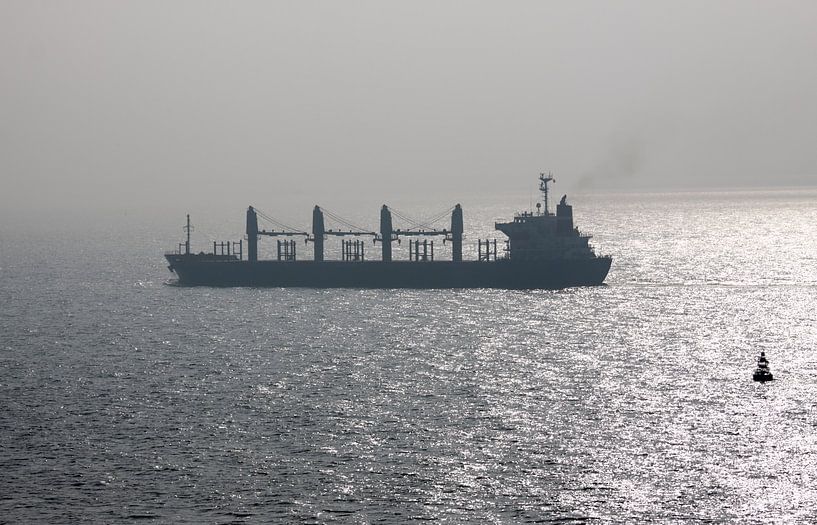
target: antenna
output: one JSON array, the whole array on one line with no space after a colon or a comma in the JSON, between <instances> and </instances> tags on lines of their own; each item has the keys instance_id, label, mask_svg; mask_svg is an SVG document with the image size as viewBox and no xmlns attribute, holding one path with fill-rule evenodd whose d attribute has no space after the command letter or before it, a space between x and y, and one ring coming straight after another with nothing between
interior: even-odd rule
<instances>
[{"instance_id":1,"label":"antenna","mask_svg":"<svg viewBox=\"0 0 817 525\"><path fill-rule=\"evenodd\" d=\"M546 177L544 173L540 173L539 181L540 181L539 189L543 193L544 199L545 216L550 215L549 211L548 196L549 189L548 188L548 182L555 182L555 179L549 171Z\"/></svg>"},{"instance_id":2,"label":"antenna","mask_svg":"<svg viewBox=\"0 0 817 525\"><path fill-rule=\"evenodd\" d=\"M183 229L186 233L185 254L188 255L190 254L190 235L192 230L193 232L193 228L191 225L190 220L190 216L188 213L186 217L187 218L186 225Z\"/></svg>"}]
</instances>

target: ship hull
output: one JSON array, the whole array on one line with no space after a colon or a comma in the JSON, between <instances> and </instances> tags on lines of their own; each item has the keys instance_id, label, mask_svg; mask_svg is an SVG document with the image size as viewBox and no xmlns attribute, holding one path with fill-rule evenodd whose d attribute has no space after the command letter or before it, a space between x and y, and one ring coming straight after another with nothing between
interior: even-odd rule
<instances>
[{"instance_id":1,"label":"ship hull","mask_svg":"<svg viewBox=\"0 0 817 525\"><path fill-rule=\"evenodd\" d=\"M576 259L529 261L502 260L487 262L468 261L458 262L448 261L418 262L396 261L392 262L372 261L351 262L333 261L226 261L198 260L196 255L168 255L169 268L178 275L179 284L191 286L301 287L312 288L412 288L417 289L456 288L547 289L558 289L577 286L602 285L611 265L611 259L607 257Z\"/></svg>"}]
</instances>

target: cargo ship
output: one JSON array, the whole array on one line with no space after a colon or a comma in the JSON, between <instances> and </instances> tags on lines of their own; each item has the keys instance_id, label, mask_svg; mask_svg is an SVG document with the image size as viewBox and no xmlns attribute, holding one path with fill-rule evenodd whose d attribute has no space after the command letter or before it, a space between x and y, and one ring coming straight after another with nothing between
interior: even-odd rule
<instances>
[{"instance_id":1,"label":"cargo ship","mask_svg":"<svg viewBox=\"0 0 817 525\"><path fill-rule=\"evenodd\" d=\"M548 205L549 184L555 180L551 174L539 176L539 188L543 195L543 203L538 203L535 210L515 214L512 221L495 223L495 229L507 236L501 256L497 251L497 240L478 240L477 259L463 260L463 211L459 203L451 209L450 228L440 229L429 228L393 229L392 211L384 204L380 211L380 231L325 229L324 211L318 205L313 208L312 234L284 227L280 230L259 230L258 217L261 212L250 206L246 213L246 241L213 242L213 253L192 253L190 245L190 216L186 224L187 239L174 252L165 254L170 270L178 276L177 283L185 286L349 288L410 288L421 289L454 288L550 289L602 285L612 264L612 257L597 255L589 242L592 236L581 233L573 224L572 207L563 195L553 214ZM381 245L380 260L366 260L363 240L343 240L341 260L325 260L324 240L334 236L368 236ZM277 258L270 260L260 260L258 254L259 239L266 237L302 237L314 247L312 260L297 260L295 239L277 240ZM451 244L451 260L434 260L434 245L429 237L440 237ZM392 243L409 237L409 260L393 260Z\"/></svg>"}]
</instances>

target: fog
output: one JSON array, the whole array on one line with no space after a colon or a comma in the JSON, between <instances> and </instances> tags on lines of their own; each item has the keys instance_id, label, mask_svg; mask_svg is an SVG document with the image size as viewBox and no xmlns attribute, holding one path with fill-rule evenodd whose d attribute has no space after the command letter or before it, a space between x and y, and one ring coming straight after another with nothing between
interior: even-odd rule
<instances>
[{"instance_id":1,"label":"fog","mask_svg":"<svg viewBox=\"0 0 817 525\"><path fill-rule=\"evenodd\" d=\"M540 170L554 172L560 191L636 191L817 185L817 30L817 3L810 1L433 2L337 1L318 2L92 1L54 2L4 0L0 7L0 204L6 215L44 208L72 211L177 209L187 204L234 207L239 217L247 202L273 208L279 203L332 203L365 196L387 203L398 195L455 202L470 195L530 191Z\"/></svg>"}]
</instances>

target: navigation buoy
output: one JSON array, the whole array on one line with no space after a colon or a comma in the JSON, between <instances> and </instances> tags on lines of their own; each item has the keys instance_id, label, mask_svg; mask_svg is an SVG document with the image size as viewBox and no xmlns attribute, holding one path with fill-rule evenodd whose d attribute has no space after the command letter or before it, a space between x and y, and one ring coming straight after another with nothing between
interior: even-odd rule
<instances>
[{"instance_id":1,"label":"navigation buoy","mask_svg":"<svg viewBox=\"0 0 817 525\"><path fill-rule=\"evenodd\" d=\"M753 374L753 380L760 382L772 381L774 379L772 374L769 368L769 363L765 356L765 352L761 352L761 353L757 360L757 367Z\"/></svg>"}]
</instances>

